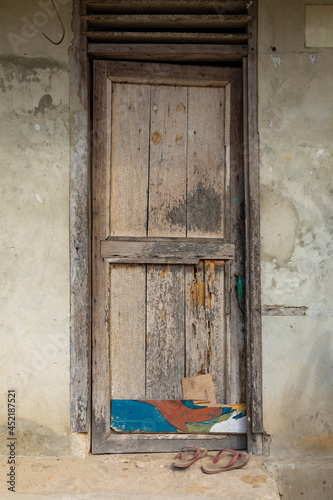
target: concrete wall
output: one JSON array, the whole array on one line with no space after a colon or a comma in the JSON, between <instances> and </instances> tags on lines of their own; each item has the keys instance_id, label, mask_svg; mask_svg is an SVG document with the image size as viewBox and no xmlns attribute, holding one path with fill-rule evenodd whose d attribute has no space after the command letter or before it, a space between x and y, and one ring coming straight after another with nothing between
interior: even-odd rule
<instances>
[{"instance_id":1,"label":"concrete wall","mask_svg":"<svg viewBox=\"0 0 333 500\"><path fill-rule=\"evenodd\" d=\"M6 422L6 390L13 388L17 390L18 453L24 455L65 456L85 454L87 447L87 435L70 435L69 403L69 129L68 47L71 43L71 0L59 0L59 10L66 27L66 35L62 45L54 46L42 36L42 30L55 41L60 39L61 27L49 0L35 1L12 0L1 4L0 35L0 98L1 120L0 124L1 244L0 318L3 347L0 351L1 381L0 416L0 452L5 454L7 433Z\"/></svg>"},{"instance_id":2,"label":"concrete wall","mask_svg":"<svg viewBox=\"0 0 333 500\"><path fill-rule=\"evenodd\" d=\"M2 261L0 281L1 327L4 348L0 352L2 388L0 406L0 453L6 453L6 391L13 387L17 391L19 452L23 455L64 456L83 456L88 450L88 435L70 434L69 419L69 130L68 48L71 42L71 0L59 0L60 12L66 26L66 38L60 46L54 46L42 36L41 30L56 40L61 29L48 0L13 0L1 7L0 65L1 153L0 157ZM263 305L308 306L306 317L263 317L264 390L264 422L266 431L272 436L271 453L276 456L324 453L333 450L331 374L332 356L332 207L333 55L331 48L304 49L304 0L259 0L259 109L262 226L262 265Z\"/></svg>"},{"instance_id":3,"label":"concrete wall","mask_svg":"<svg viewBox=\"0 0 333 500\"><path fill-rule=\"evenodd\" d=\"M308 308L305 317L263 317L264 426L272 437L271 454L280 456L325 453L333 450L332 421L333 400L332 387L332 337L333 315L332 292L333 266L332 256L333 246L333 207L332 194L333 166L332 162L333 148L333 48L305 48L305 0L259 0L259 112L261 199L262 269L262 302L269 305L304 306Z\"/></svg>"}]
</instances>

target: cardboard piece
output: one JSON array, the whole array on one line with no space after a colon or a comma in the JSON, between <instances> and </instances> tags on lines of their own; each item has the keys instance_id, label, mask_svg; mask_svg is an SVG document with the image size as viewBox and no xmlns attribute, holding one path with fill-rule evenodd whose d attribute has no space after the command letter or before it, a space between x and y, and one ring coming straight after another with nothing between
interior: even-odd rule
<instances>
[{"instance_id":1,"label":"cardboard piece","mask_svg":"<svg viewBox=\"0 0 333 500\"><path fill-rule=\"evenodd\" d=\"M210 405L216 405L216 395L214 383L213 379L211 374L206 374L204 375L200 375L193 377L187 377L182 379L183 397L184 400L192 400L196 402L204 402Z\"/></svg>"}]
</instances>

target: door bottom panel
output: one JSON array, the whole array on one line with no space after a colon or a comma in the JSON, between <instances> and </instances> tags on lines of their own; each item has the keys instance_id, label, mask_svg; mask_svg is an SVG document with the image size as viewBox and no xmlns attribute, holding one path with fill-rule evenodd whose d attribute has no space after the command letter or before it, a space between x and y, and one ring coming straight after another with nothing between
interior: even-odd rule
<instances>
[{"instance_id":1,"label":"door bottom panel","mask_svg":"<svg viewBox=\"0 0 333 500\"><path fill-rule=\"evenodd\" d=\"M137 400L120 399L112 400L111 413L111 428L118 432L129 432L184 433L246 433L246 405L216 405L212 406L205 404L199 404L193 401L187 400Z\"/></svg>"}]
</instances>

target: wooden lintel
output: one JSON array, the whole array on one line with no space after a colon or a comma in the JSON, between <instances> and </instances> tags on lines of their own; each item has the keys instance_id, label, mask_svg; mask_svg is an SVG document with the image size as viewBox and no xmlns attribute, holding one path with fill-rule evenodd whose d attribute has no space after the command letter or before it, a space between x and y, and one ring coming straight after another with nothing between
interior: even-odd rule
<instances>
[{"instance_id":1,"label":"wooden lintel","mask_svg":"<svg viewBox=\"0 0 333 500\"><path fill-rule=\"evenodd\" d=\"M167 60L188 61L209 61L240 60L249 53L246 45L213 45L173 44L135 44L131 45L123 44L107 44L88 44L88 54L96 58L106 58L129 59L138 58L142 60L159 60L163 61Z\"/></svg>"},{"instance_id":2,"label":"wooden lintel","mask_svg":"<svg viewBox=\"0 0 333 500\"><path fill-rule=\"evenodd\" d=\"M180 15L176 14L156 15L152 14L144 15L127 15L116 14L114 15L92 15L82 16L82 20L87 22L89 26L111 29L134 29L139 27L142 30L151 28L156 29L172 29L176 26L180 29L184 28L187 29L207 29L239 28L246 27L247 23L251 21L251 17L247 15L221 15L217 14L205 15Z\"/></svg>"},{"instance_id":3,"label":"wooden lintel","mask_svg":"<svg viewBox=\"0 0 333 500\"><path fill-rule=\"evenodd\" d=\"M280 305L262 305L262 315L265 316L305 316L308 308L305 306L296 307Z\"/></svg>"},{"instance_id":4,"label":"wooden lintel","mask_svg":"<svg viewBox=\"0 0 333 500\"><path fill-rule=\"evenodd\" d=\"M196 264L201 260L227 260L234 259L235 255L235 245L231 244L219 239L183 238L113 238L101 242L101 257L105 259L110 263L155 263L178 264Z\"/></svg>"}]
</instances>

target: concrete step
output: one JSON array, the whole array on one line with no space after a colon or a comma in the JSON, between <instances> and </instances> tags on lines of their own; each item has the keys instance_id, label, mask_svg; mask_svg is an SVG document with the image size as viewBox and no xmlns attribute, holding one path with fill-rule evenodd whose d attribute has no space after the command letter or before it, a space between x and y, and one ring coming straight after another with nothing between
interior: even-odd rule
<instances>
[{"instance_id":1,"label":"concrete step","mask_svg":"<svg viewBox=\"0 0 333 500\"><path fill-rule=\"evenodd\" d=\"M44 498L50 499L71 500L91 499L134 500L177 500L185 498L190 500L202 497L206 499L237 500L280 500L277 483L273 471L267 469L265 463L266 459L262 457L250 457L249 463L243 468L209 476L201 471L200 460L187 469L173 469L172 464L175 454L138 454L134 455L118 455L90 456L84 459L17 458L15 500L26 500ZM8 464L2 459L2 470L0 488L0 499L5 500L14 498L12 492L8 492L5 477L9 470ZM215 452L209 452L209 457L213 457Z\"/></svg>"}]
</instances>

